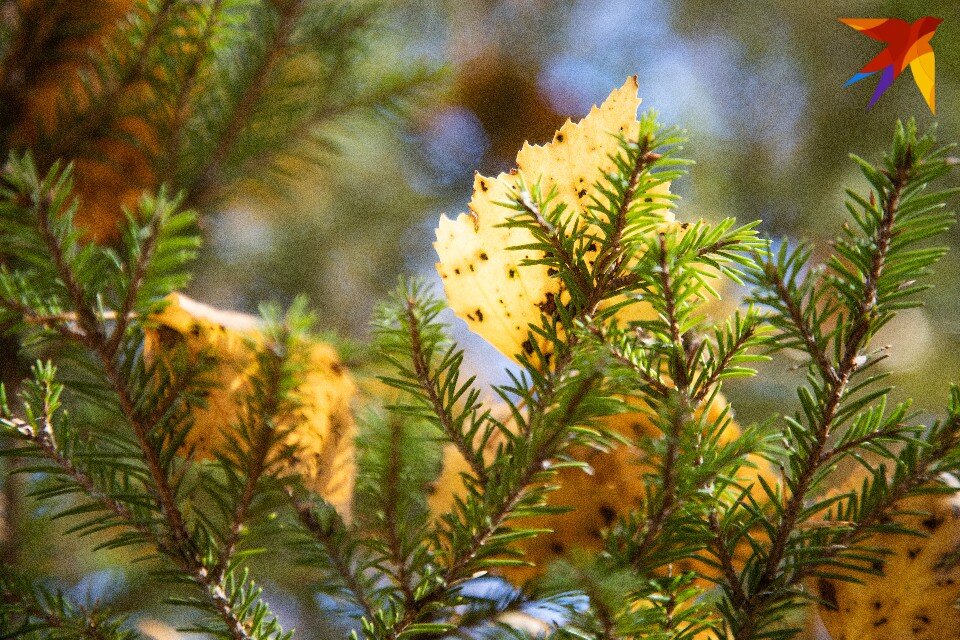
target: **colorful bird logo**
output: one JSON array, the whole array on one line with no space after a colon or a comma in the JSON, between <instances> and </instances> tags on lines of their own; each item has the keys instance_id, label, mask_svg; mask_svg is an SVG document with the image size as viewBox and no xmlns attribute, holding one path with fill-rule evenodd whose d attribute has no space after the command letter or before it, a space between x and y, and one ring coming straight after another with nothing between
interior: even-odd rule
<instances>
[{"instance_id":1,"label":"colorful bird logo","mask_svg":"<svg viewBox=\"0 0 960 640\"><path fill-rule=\"evenodd\" d=\"M849 86L878 72L882 74L868 107L873 106L909 64L916 84L932 112L936 114L935 93L935 57L930 41L943 19L927 16L910 23L897 18L875 19L842 18L840 21L873 39L889 45L850 78L844 86Z\"/></svg>"}]
</instances>

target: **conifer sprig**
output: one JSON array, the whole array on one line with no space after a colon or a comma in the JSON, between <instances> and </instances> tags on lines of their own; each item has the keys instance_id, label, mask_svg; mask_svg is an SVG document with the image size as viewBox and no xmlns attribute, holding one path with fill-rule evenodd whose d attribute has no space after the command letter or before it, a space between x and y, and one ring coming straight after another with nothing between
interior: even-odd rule
<instances>
[{"instance_id":1,"label":"conifer sprig","mask_svg":"<svg viewBox=\"0 0 960 640\"><path fill-rule=\"evenodd\" d=\"M48 638L59 640L136 640L140 635L126 627L126 619L121 616L114 616L99 606L87 607L77 605L59 591L33 585L30 581L5 570L0 577L0 626L5 636L33 640Z\"/></svg>"},{"instance_id":2,"label":"conifer sprig","mask_svg":"<svg viewBox=\"0 0 960 640\"><path fill-rule=\"evenodd\" d=\"M872 189L866 198L850 190L848 207L856 227L846 227L824 269L810 269L808 248L783 248L765 255L758 253L754 300L773 309L769 321L783 332L779 346L806 350L811 360L806 386L798 390L803 411L785 419L784 488L767 490L778 517L768 523L757 508L749 508L748 520L761 527L770 540L769 548L760 548L734 584L724 585L733 605L723 609L737 638L790 637L794 629L775 627L798 601L800 583L806 576L868 570L861 561L870 551L847 546L880 524L890 507L935 479L929 467L936 462L923 451L945 452L934 444L953 441L948 421L927 431L910 423L905 402L888 413L884 402L888 389L878 385L885 376L870 371L882 356L869 350L869 341L897 310L919 305L914 295L925 287L916 283L944 253L944 249L917 245L949 228L954 218L943 206L956 189L923 194L930 182L947 174L946 148L937 148L932 135L918 135L915 122L898 123L892 147L877 167L853 156ZM823 484L843 456L875 454L894 471L889 478L884 465L867 467L873 476L859 496L822 498ZM831 526L832 516L853 525ZM823 526L807 527L806 522L825 521Z\"/></svg>"},{"instance_id":3,"label":"conifer sprig","mask_svg":"<svg viewBox=\"0 0 960 640\"><path fill-rule=\"evenodd\" d=\"M18 418L4 405L3 434L24 445L4 452L40 460L35 469L50 474L50 482L37 488L36 498L48 501L81 492L87 499L59 510L57 517L81 518L72 530L79 533L112 532L103 546L146 545L168 561L170 579L201 589L202 598L179 600L220 617L220 623L203 629L235 640L285 637L244 568L233 566L237 530L250 509L258 481L269 458L260 433L269 426L241 428L258 446L251 456L222 460L228 489L241 485L235 504L221 506L233 514L221 555L214 552L215 529L194 503L188 506L198 519L188 518L184 484L191 468L177 454L191 425L190 410L203 391L202 364L186 366L183 358L171 353L170 361L149 365L143 360L143 324L169 291L186 283L184 266L194 256L197 240L184 234L194 217L163 196L143 199L138 217L131 216L124 238L128 243L116 250L83 243L72 219L76 206L72 199L70 172L56 166L45 178L38 175L29 156L12 157L4 174L4 198L0 218L4 232L2 249L21 255L23 268L0 270L0 310L26 334L59 338L72 358L66 362L84 372L90 382L69 384L70 395L118 415L127 429L88 439L59 407L66 388L54 380L54 367L41 364L20 395L25 417ZM272 403L289 396L290 376L269 373L283 367L265 353L258 363L270 384L259 385L250 400L259 421L272 421L281 408Z\"/></svg>"},{"instance_id":4,"label":"conifer sprig","mask_svg":"<svg viewBox=\"0 0 960 640\"><path fill-rule=\"evenodd\" d=\"M618 632L634 638L642 629L668 637L692 637L715 622L705 610L678 602L693 600L700 589L691 582L693 574L680 574L674 587L684 595L671 605L662 604L664 586L652 577L675 562L694 557L710 544L709 514L727 509L743 492L737 476L748 464L745 457L765 448L763 432L757 428L747 429L736 439L723 438L726 431L735 428L728 408L710 411L714 403L724 403L717 394L723 379L754 374L749 365L766 358L755 353L768 338L761 315L751 307L712 327L705 327L700 308L715 294L707 279L717 272L737 280L748 255L760 245L751 225L736 228L730 219L714 227L702 222L648 235L637 243L639 258L633 268L636 286L628 293L652 307L651 319L591 332L599 344L614 359L606 375L615 378L630 407L649 420L661 435L630 437L631 444L639 449L649 488L640 507L611 529L606 544L613 566L632 566L638 579L634 589L606 605L618 613ZM672 614L660 619L653 614L661 606L667 606Z\"/></svg>"}]
</instances>

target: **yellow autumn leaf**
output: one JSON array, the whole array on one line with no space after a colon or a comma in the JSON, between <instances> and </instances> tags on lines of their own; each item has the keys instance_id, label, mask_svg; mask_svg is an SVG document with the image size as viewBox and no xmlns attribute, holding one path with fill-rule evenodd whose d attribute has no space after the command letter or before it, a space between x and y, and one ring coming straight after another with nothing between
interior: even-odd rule
<instances>
[{"instance_id":1,"label":"yellow autumn leaf","mask_svg":"<svg viewBox=\"0 0 960 640\"><path fill-rule=\"evenodd\" d=\"M856 574L859 583L823 578L811 581L811 588L820 599L819 615L833 640L882 640L955 638L960 628L960 610L956 605L960 597L960 493L922 495L902 500L896 507L902 513L895 518L898 523L927 537L891 533L874 535L858 544L870 548L890 549L890 554L875 564L876 575ZM839 491L860 491L863 473L858 471Z\"/></svg>"},{"instance_id":2,"label":"yellow autumn leaf","mask_svg":"<svg viewBox=\"0 0 960 640\"><path fill-rule=\"evenodd\" d=\"M507 249L532 243L534 239L528 229L500 227L516 212L502 205L520 195L519 184L539 184L542 193L556 192L556 205L566 205L565 215L582 216L591 198L598 197L593 185L616 168L612 157L620 153L620 136L637 143L640 129L637 111L640 104L636 77L631 77L580 122L567 121L556 133L552 142L542 145L525 144L517 155L517 170L494 177L476 176L469 212L452 219L442 215L436 233L437 269L443 281L449 306L470 328L506 355L514 358L522 352L532 354L535 346L529 341L529 324L540 325L541 312L549 315L568 299L561 280L544 265L520 265L524 260L538 258L533 251ZM648 318L652 312L648 305L632 304L621 310L620 320ZM661 213L665 224L672 223L674 218L664 197ZM669 194L669 185L665 183L654 188L656 193Z\"/></svg>"},{"instance_id":3,"label":"yellow autumn leaf","mask_svg":"<svg viewBox=\"0 0 960 640\"><path fill-rule=\"evenodd\" d=\"M188 353L196 356L205 351L215 356L216 360L205 408L197 408L194 415L195 423L183 445L183 451L192 451L197 458L209 458L226 442L226 436L236 425L240 408L239 400L248 388L255 365L255 349L265 343L258 318L250 315L216 309L177 293L169 295L167 307L150 318L145 343L145 356L152 360L179 344L185 344ZM349 408L356 386L334 349L328 344L315 342L307 345L308 361L296 393L298 407L294 420L289 434L286 443L295 447L296 453L284 462L284 469L300 474L308 487L321 495L344 515L349 516L355 477L354 445L356 427Z\"/></svg>"}]
</instances>

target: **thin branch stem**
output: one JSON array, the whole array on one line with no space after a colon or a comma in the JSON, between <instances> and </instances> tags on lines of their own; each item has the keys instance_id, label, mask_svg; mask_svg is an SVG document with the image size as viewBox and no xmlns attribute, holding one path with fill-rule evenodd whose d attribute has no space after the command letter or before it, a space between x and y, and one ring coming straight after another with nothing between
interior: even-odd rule
<instances>
[{"instance_id":1,"label":"thin branch stem","mask_svg":"<svg viewBox=\"0 0 960 640\"><path fill-rule=\"evenodd\" d=\"M299 18L303 11L303 0L292 0L284 3L276 3L279 16L279 21L267 47L266 54L253 72L251 78L229 118L215 148L192 184L188 188L187 203L191 208L207 201L219 185L223 170L241 135L249 122L268 87L272 76L288 48Z\"/></svg>"},{"instance_id":2,"label":"thin branch stem","mask_svg":"<svg viewBox=\"0 0 960 640\"><path fill-rule=\"evenodd\" d=\"M263 393L266 400L264 407L259 407L255 418L257 422L251 434L250 450L245 453L244 461L246 475L240 497L235 506L228 533L216 564L210 573L214 580L219 583L223 580L232 560L239 542L242 529L248 518L261 479L268 469L268 460L276 441L275 418L280 411L281 393L282 362L280 356L271 355L270 367L264 383L265 389Z\"/></svg>"},{"instance_id":3,"label":"thin branch stem","mask_svg":"<svg viewBox=\"0 0 960 640\"><path fill-rule=\"evenodd\" d=\"M111 359L115 357L125 335L139 291L144 279L159 238L163 222L162 216L155 214L151 220L147 235L141 246L134 264L127 266L131 273L125 296L120 308L115 315L115 325L111 336L106 345L106 349Z\"/></svg>"},{"instance_id":4,"label":"thin branch stem","mask_svg":"<svg viewBox=\"0 0 960 640\"><path fill-rule=\"evenodd\" d=\"M341 553L343 547L332 540L330 528L318 521L309 504L292 498L292 504L300 522L307 531L311 534L311 538L322 546L328 557L329 561L346 588L363 610L364 616L372 620L377 610L366 588L354 571L351 560Z\"/></svg>"},{"instance_id":5,"label":"thin branch stem","mask_svg":"<svg viewBox=\"0 0 960 640\"><path fill-rule=\"evenodd\" d=\"M715 510L710 512L708 521L709 527L715 538L715 549L724 577L732 591L734 605L741 607L746 603L747 597L727 545Z\"/></svg>"},{"instance_id":6,"label":"thin branch stem","mask_svg":"<svg viewBox=\"0 0 960 640\"><path fill-rule=\"evenodd\" d=\"M803 316L802 310L798 305L791 294L787 285L772 262L764 262L764 273L769 282L773 285L775 292L787 311L790 320L802 341L805 349L812 357L822 377L835 385L839 383L839 376L829 356L819 343Z\"/></svg>"},{"instance_id":7,"label":"thin branch stem","mask_svg":"<svg viewBox=\"0 0 960 640\"><path fill-rule=\"evenodd\" d=\"M384 480L384 489L387 493L383 503L386 540L390 560L395 568L395 582L403 595L405 609L415 607L416 600L402 535L400 528L401 516L397 509L399 501L396 492L400 487L402 469L401 460L402 442L404 425L402 421L394 417L390 424L390 433L389 456L386 476Z\"/></svg>"},{"instance_id":8,"label":"thin branch stem","mask_svg":"<svg viewBox=\"0 0 960 640\"><path fill-rule=\"evenodd\" d=\"M472 471L481 483L486 483L488 477L482 451L475 448L474 444L465 438L454 417L449 411L437 387L436 377L431 371L429 359L424 350L420 320L416 314L416 300L408 299L406 305L406 318L409 329L412 362L417 380L421 389L426 395L445 435L457 449L469 464Z\"/></svg>"}]
</instances>

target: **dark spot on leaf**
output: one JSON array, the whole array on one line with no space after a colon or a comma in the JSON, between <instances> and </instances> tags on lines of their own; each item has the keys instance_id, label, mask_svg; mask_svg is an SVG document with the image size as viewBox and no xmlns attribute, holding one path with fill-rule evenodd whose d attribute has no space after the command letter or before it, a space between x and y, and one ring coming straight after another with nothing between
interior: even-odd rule
<instances>
[{"instance_id":1,"label":"dark spot on leaf","mask_svg":"<svg viewBox=\"0 0 960 640\"><path fill-rule=\"evenodd\" d=\"M182 337L179 332L165 325L162 325L157 327L156 331L159 344L163 350L169 350L173 348L182 341Z\"/></svg>"},{"instance_id":2,"label":"dark spot on leaf","mask_svg":"<svg viewBox=\"0 0 960 640\"><path fill-rule=\"evenodd\" d=\"M653 201L653 198L648 196L644 198L644 202L649 203Z\"/></svg>"},{"instance_id":3,"label":"dark spot on leaf","mask_svg":"<svg viewBox=\"0 0 960 640\"><path fill-rule=\"evenodd\" d=\"M598 246L595 242L591 242L587 247L588 251L596 251L598 250Z\"/></svg>"},{"instance_id":4,"label":"dark spot on leaf","mask_svg":"<svg viewBox=\"0 0 960 640\"><path fill-rule=\"evenodd\" d=\"M562 143L564 140L564 136L562 133L558 133L556 137L556 141L560 143Z\"/></svg>"},{"instance_id":5,"label":"dark spot on leaf","mask_svg":"<svg viewBox=\"0 0 960 640\"><path fill-rule=\"evenodd\" d=\"M487 253L483 252L482 251L479 255L479 258L484 261L489 260L489 257Z\"/></svg>"},{"instance_id":6,"label":"dark spot on leaf","mask_svg":"<svg viewBox=\"0 0 960 640\"><path fill-rule=\"evenodd\" d=\"M584 189L582 189L577 192L578 197L583 198L586 194L586 190Z\"/></svg>"},{"instance_id":7,"label":"dark spot on leaf","mask_svg":"<svg viewBox=\"0 0 960 640\"><path fill-rule=\"evenodd\" d=\"M482 311L478 308L475 313L477 318L479 322L483 322L484 317Z\"/></svg>"},{"instance_id":8,"label":"dark spot on leaf","mask_svg":"<svg viewBox=\"0 0 960 640\"><path fill-rule=\"evenodd\" d=\"M882 626L888 623L888 618L884 617L883 617L873 623L874 628Z\"/></svg>"},{"instance_id":9,"label":"dark spot on leaf","mask_svg":"<svg viewBox=\"0 0 960 640\"><path fill-rule=\"evenodd\" d=\"M548 276L553 276L558 274L558 270L555 268L551 267L547 269L547 272Z\"/></svg>"},{"instance_id":10,"label":"dark spot on leaf","mask_svg":"<svg viewBox=\"0 0 960 640\"><path fill-rule=\"evenodd\" d=\"M460 275L460 268L459 270L458 268L454 270L455 274Z\"/></svg>"},{"instance_id":11,"label":"dark spot on leaf","mask_svg":"<svg viewBox=\"0 0 960 640\"><path fill-rule=\"evenodd\" d=\"M836 587L832 581L822 578L818 580L817 586L820 597L823 601L826 608L832 611L839 611Z\"/></svg>"},{"instance_id":12,"label":"dark spot on leaf","mask_svg":"<svg viewBox=\"0 0 960 640\"><path fill-rule=\"evenodd\" d=\"M602 519L606 526L610 526L614 521L616 517L616 512L614 508L606 504L602 504L599 508L599 513Z\"/></svg>"},{"instance_id":13,"label":"dark spot on leaf","mask_svg":"<svg viewBox=\"0 0 960 640\"><path fill-rule=\"evenodd\" d=\"M512 279L516 277L517 273L515 269L511 268L508 271L508 277Z\"/></svg>"},{"instance_id":14,"label":"dark spot on leaf","mask_svg":"<svg viewBox=\"0 0 960 640\"><path fill-rule=\"evenodd\" d=\"M919 555L921 551L921 547L916 547L908 550L908 555L910 559L914 559Z\"/></svg>"},{"instance_id":15,"label":"dark spot on leaf","mask_svg":"<svg viewBox=\"0 0 960 640\"><path fill-rule=\"evenodd\" d=\"M560 555L564 553L565 549L564 545L559 542L553 542L550 547L552 552L557 555Z\"/></svg>"},{"instance_id":16,"label":"dark spot on leaf","mask_svg":"<svg viewBox=\"0 0 960 640\"><path fill-rule=\"evenodd\" d=\"M486 181L482 180L481 179L480 184L481 190L485 192L489 189L488 188Z\"/></svg>"},{"instance_id":17,"label":"dark spot on leaf","mask_svg":"<svg viewBox=\"0 0 960 640\"><path fill-rule=\"evenodd\" d=\"M537 305L545 315L551 316L556 313L557 309L554 293L547 293L544 302L540 303Z\"/></svg>"},{"instance_id":18,"label":"dark spot on leaf","mask_svg":"<svg viewBox=\"0 0 960 640\"><path fill-rule=\"evenodd\" d=\"M528 339L521 343L521 347L523 348L524 352L529 355L534 352L534 348L531 341Z\"/></svg>"},{"instance_id":19,"label":"dark spot on leaf","mask_svg":"<svg viewBox=\"0 0 960 640\"><path fill-rule=\"evenodd\" d=\"M881 560L875 560L871 562L871 567L877 574L883 575L884 573L885 562Z\"/></svg>"},{"instance_id":20,"label":"dark spot on leaf","mask_svg":"<svg viewBox=\"0 0 960 640\"><path fill-rule=\"evenodd\" d=\"M928 531L933 532L937 530L944 522L943 518L936 515L931 515L923 520L921 523Z\"/></svg>"}]
</instances>

